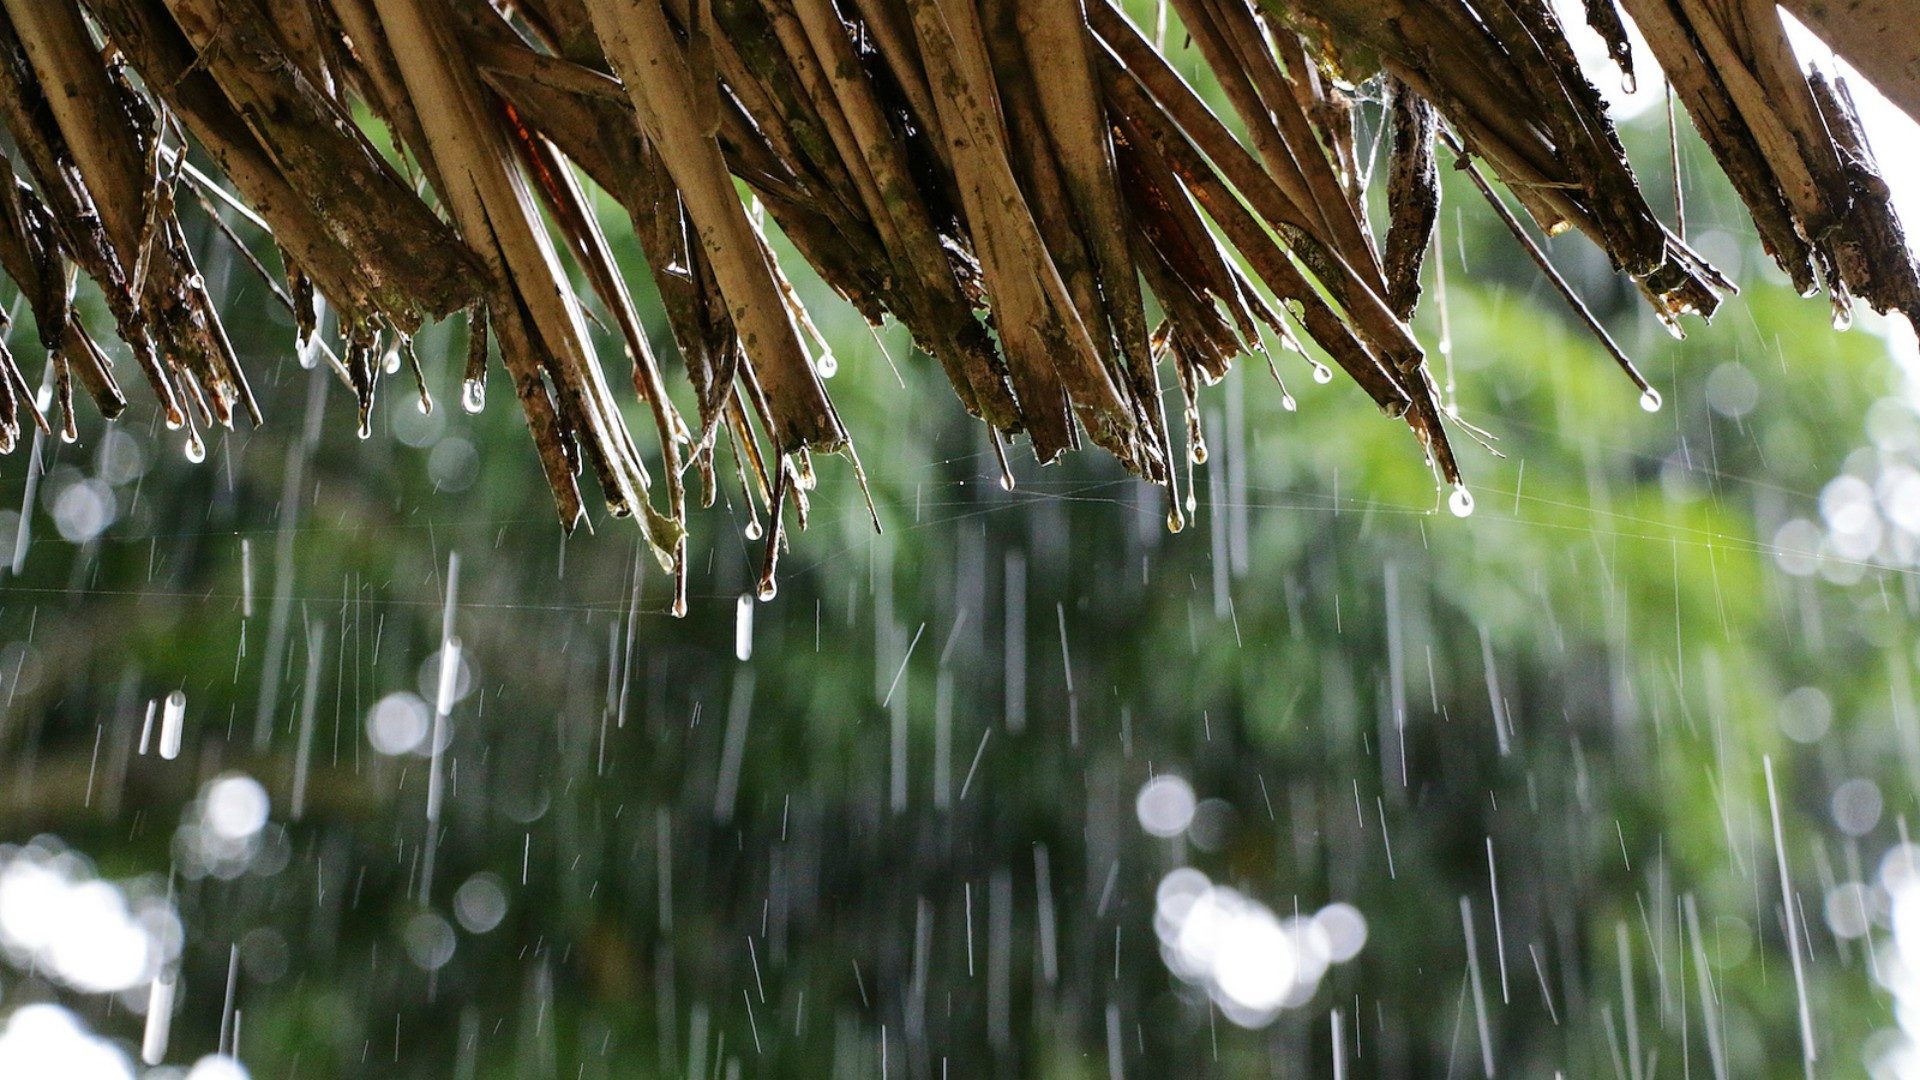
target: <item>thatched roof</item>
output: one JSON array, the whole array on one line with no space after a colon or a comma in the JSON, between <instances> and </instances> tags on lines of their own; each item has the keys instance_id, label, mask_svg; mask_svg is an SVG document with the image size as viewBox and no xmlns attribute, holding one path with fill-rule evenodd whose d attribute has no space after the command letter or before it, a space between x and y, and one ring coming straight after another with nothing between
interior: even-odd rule
<instances>
[{"instance_id":1,"label":"thatched roof","mask_svg":"<svg viewBox=\"0 0 1920 1080\"><path fill-rule=\"evenodd\" d=\"M1232 115L1217 114L1125 12L1100 0L0 0L0 121L12 138L0 202L0 266L26 296L53 366L58 413L48 420L13 357L0 350L0 442L11 448L25 422L73 430L73 381L111 418L126 400L110 361L72 309L73 268L93 279L172 427L261 421L180 223L191 202L231 202L273 237L283 273L248 255L295 316L304 349L324 356L356 394L363 432L383 370L424 322L465 310L471 342L463 403L481 408L494 340L567 528L585 513L575 476L588 468L615 516L638 512L662 562L685 568L686 470L712 495L717 440L733 440L776 524L766 537L768 590L785 506L803 523L814 453L852 449L818 373L825 347L762 234L764 212L833 288L872 322L892 315L943 368L963 406L1004 438L1022 434L1043 463L1089 439L1168 493L1169 525L1181 527L1185 465L1205 459L1192 400L1240 355L1311 342L1415 435L1444 481L1461 481L1412 319L1435 220L1441 159L1466 169L1569 301L1586 313L1481 173L1490 173L1547 234L1580 229L1668 322L1710 314L1730 285L1648 207L1592 79L1577 63L1553 5L1535 0L1173 0L1171 16L1208 65ZM1623 0L1663 70L1635 71L1620 8L1586 0L1586 14L1629 80L1666 77L1752 215L1767 249L1803 292L1825 287L1839 317L1855 299L1920 319L1920 279L1842 80L1799 68L1771 0ZM1907 111L1920 115L1920 2L1792 0L1793 11ZM629 215L671 324L698 415L680 416L578 174L605 189ZM656 430L665 476L650 476L592 347L570 267L613 315ZM1354 112L1362 84L1385 92L1390 219L1377 229L1366 212ZM1184 453L1162 400L1166 368L1185 402ZM336 312L341 342L320 341L320 297ZM1627 375L1658 403L1625 354L1606 342Z\"/></svg>"}]
</instances>

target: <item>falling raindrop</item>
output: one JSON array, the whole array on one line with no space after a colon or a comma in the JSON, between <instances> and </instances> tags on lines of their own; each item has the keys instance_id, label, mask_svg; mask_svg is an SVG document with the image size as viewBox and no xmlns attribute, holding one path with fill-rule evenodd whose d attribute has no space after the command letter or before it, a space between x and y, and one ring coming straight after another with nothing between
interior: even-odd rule
<instances>
[{"instance_id":1,"label":"falling raindrop","mask_svg":"<svg viewBox=\"0 0 1920 1080\"><path fill-rule=\"evenodd\" d=\"M159 1065L165 1058L170 1036L170 1027L176 993L176 979L172 973L164 972L155 976L151 984L142 1040L141 1061L150 1066Z\"/></svg>"},{"instance_id":2,"label":"falling raindrop","mask_svg":"<svg viewBox=\"0 0 1920 1080\"><path fill-rule=\"evenodd\" d=\"M738 598L736 605L735 651L737 659L744 662L750 659L752 654L753 614L753 598L750 594L742 593Z\"/></svg>"},{"instance_id":3,"label":"falling raindrop","mask_svg":"<svg viewBox=\"0 0 1920 1080\"><path fill-rule=\"evenodd\" d=\"M159 738L159 755L166 760L172 760L178 757L181 749L186 695L182 690L173 690L165 699Z\"/></svg>"}]
</instances>

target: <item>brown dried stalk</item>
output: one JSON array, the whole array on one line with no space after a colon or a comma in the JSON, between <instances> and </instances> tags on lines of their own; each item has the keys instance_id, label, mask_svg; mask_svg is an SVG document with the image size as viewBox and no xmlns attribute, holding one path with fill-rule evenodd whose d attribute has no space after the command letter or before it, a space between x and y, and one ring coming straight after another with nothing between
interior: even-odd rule
<instances>
[{"instance_id":1,"label":"brown dried stalk","mask_svg":"<svg viewBox=\"0 0 1920 1080\"><path fill-rule=\"evenodd\" d=\"M1239 122L1224 121L1109 0L526 0L505 7L484 0L0 0L0 116L31 186L0 190L0 266L33 307L66 431L75 381L110 415L125 405L104 353L71 314L69 267L95 280L171 423L224 423L255 408L173 205L178 180L246 210L283 256L279 272L239 249L293 313L302 343L318 335L317 294L340 314L341 359L365 426L387 347L412 357L409 336L424 320L468 310L467 406L481 407L490 343L497 340L565 526L584 516L575 474L589 467L615 515L641 510L652 547L686 588L684 469L698 469L709 502L722 429L749 484L749 513L767 509L767 581L792 520L805 527L812 451L848 447L806 342L826 348L761 230L770 219L829 285L873 323L895 317L942 366L962 405L1004 435L1024 431L1043 462L1092 437L1128 468L1168 487L1172 526L1184 522L1158 364L1169 359L1187 408L1189 469L1206 458L1194 396L1270 335L1297 348L1289 317L1387 412L1408 422L1444 480L1460 478L1411 319L1438 203L1432 133L1444 121L1548 234L1577 227L1634 279L1663 319L1711 311L1728 284L1652 215L1596 92L1545 0L1175 0L1174 11ZM1624 0L1773 252L1803 289L1826 283L1841 317L1854 294L1883 310L1920 311L1920 277L1844 87L1798 69L1770 0ZM1920 109L1920 57L1889 12L1911 0L1794 0L1793 6L1897 100ZM700 430L687 432L576 168L611 194L633 223L695 397ZM661 443L665 507L602 369L571 281L576 268L609 314ZM1383 74L1391 148L1385 221L1369 220L1352 86ZM11 355L0 351L0 447L17 442L23 407L45 425ZM1598 327L1485 178L1469 169L1493 207L1589 325ZM1631 79L1622 20L1610 0L1586 0L1586 16ZM239 196L198 172L207 162Z\"/></svg>"}]
</instances>

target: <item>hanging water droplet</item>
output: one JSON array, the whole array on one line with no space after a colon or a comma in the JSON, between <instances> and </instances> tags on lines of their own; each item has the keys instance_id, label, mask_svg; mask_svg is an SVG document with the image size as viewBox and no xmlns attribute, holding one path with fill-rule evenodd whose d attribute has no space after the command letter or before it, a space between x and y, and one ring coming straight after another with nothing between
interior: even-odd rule
<instances>
[{"instance_id":1,"label":"hanging water droplet","mask_svg":"<svg viewBox=\"0 0 1920 1080\"><path fill-rule=\"evenodd\" d=\"M1639 399L1640 407L1645 411L1651 413L1659 411L1663 403L1662 397L1658 391L1650 387L1643 391Z\"/></svg>"},{"instance_id":2,"label":"hanging water droplet","mask_svg":"<svg viewBox=\"0 0 1920 1080\"><path fill-rule=\"evenodd\" d=\"M1292 412L1297 411L1297 401L1289 392L1283 395L1280 404L1284 411Z\"/></svg>"},{"instance_id":3,"label":"hanging water droplet","mask_svg":"<svg viewBox=\"0 0 1920 1080\"><path fill-rule=\"evenodd\" d=\"M1637 93L1637 77L1633 72L1627 71L1622 74L1621 86L1623 93L1630 96Z\"/></svg>"},{"instance_id":4,"label":"hanging water droplet","mask_svg":"<svg viewBox=\"0 0 1920 1080\"><path fill-rule=\"evenodd\" d=\"M196 431L189 429L188 437L184 446L184 454L188 461L197 464L203 462L206 456L206 446Z\"/></svg>"},{"instance_id":5,"label":"hanging water droplet","mask_svg":"<svg viewBox=\"0 0 1920 1080\"><path fill-rule=\"evenodd\" d=\"M1465 518L1473 512L1475 504L1472 494L1464 485L1456 485L1448 501L1449 509L1456 517Z\"/></svg>"},{"instance_id":6,"label":"hanging water droplet","mask_svg":"<svg viewBox=\"0 0 1920 1080\"><path fill-rule=\"evenodd\" d=\"M1182 532L1185 526L1185 521L1177 506L1169 510L1166 521L1169 532L1176 534Z\"/></svg>"},{"instance_id":7,"label":"hanging water droplet","mask_svg":"<svg viewBox=\"0 0 1920 1080\"><path fill-rule=\"evenodd\" d=\"M164 417L164 422L167 429L171 431L176 431L183 427L185 422L185 417L177 406L169 406Z\"/></svg>"},{"instance_id":8,"label":"hanging water droplet","mask_svg":"<svg viewBox=\"0 0 1920 1080\"><path fill-rule=\"evenodd\" d=\"M76 419L69 409L60 427L60 438L63 443L70 444L76 443L78 436Z\"/></svg>"},{"instance_id":9,"label":"hanging water droplet","mask_svg":"<svg viewBox=\"0 0 1920 1080\"><path fill-rule=\"evenodd\" d=\"M478 413L484 408L486 395L485 381L481 379L468 379L464 381L462 396L462 407L469 413Z\"/></svg>"},{"instance_id":10,"label":"hanging water droplet","mask_svg":"<svg viewBox=\"0 0 1920 1080\"><path fill-rule=\"evenodd\" d=\"M1832 309L1832 325L1834 330L1843 332L1849 330L1853 322L1853 317L1850 303L1842 300L1834 303Z\"/></svg>"},{"instance_id":11,"label":"hanging water droplet","mask_svg":"<svg viewBox=\"0 0 1920 1080\"><path fill-rule=\"evenodd\" d=\"M1330 368L1325 365L1315 362L1312 377L1316 383L1323 384L1327 384L1332 380L1333 374Z\"/></svg>"},{"instance_id":12,"label":"hanging water droplet","mask_svg":"<svg viewBox=\"0 0 1920 1080\"><path fill-rule=\"evenodd\" d=\"M818 359L816 363L816 369L821 379L831 379L837 374L838 366L837 357L830 351L825 351Z\"/></svg>"},{"instance_id":13,"label":"hanging water droplet","mask_svg":"<svg viewBox=\"0 0 1920 1080\"><path fill-rule=\"evenodd\" d=\"M1207 462L1209 455L1209 449L1203 437L1195 437L1189 443L1189 460L1196 465L1202 465Z\"/></svg>"},{"instance_id":14,"label":"hanging water droplet","mask_svg":"<svg viewBox=\"0 0 1920 1080\"><path fill-rule=\"evenodd\" d=\"M760 582L758 588L758 599L763 602L768 602L774 599L777 594L777 584L773 576L767 574Z\"/></svg>"},{"instance_id":15,"label":"hanging water droplet","mask_svg":"<svg viewBox=\"0 0 1920 1080\"><path fill-rule=\"evenodd\" d=\"M748 521L750 522L744 527L744 534L747 540L752 541L756 541L762 538L763 534L762 526L758 520L756 519Z\"/></svg>"},{"instance_id":16,"label":"hanging water droplet","mask_svg":"<svg viewBox=\"0 0 1920 1080\"><path fill-rule=\"evenodd\" d=\"M1015 489L1015 478L1010 469L1002 472L1000 479L1000 485L1004 491L1010 492Z\"/></svg>"},{"instance_id":17,"label":"hanging water droplet","mask_svg":"<svg viewBox=\"0 0 1920 1080\"><path fill-rule=\"evenodd\" d=\"M365 440L370 438L372 434L372 430L370 414L363 412L359 420L357 430L357 434L360 439Z\"/></svg>"}]
</instances>

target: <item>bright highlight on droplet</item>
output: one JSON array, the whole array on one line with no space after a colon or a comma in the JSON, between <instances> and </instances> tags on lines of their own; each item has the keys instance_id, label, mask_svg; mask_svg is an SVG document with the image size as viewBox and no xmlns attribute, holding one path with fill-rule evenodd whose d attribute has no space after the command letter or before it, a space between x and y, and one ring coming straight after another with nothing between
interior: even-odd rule
<instances>
[{"instance_id":1,"label":"bright highlight on droplet","mask_svg":"<svg viewBox=\"0 0 1920 1080\"><path fill-rule=\"evenodd\" d=\"M1162 774L1149 781L1141 788L1136 800L1136 814L1143 829L1153 837L1172 838L1184 833L1194 819L1197 806L1195 793L1188 781L1178 775Z\"/></svg>"},{"instance_id":2,"label":"bright highlight on droplet","mask_svg":"<svg viewBox=\"0 0 1920 1080\"><path fill-rule=\"evenodd\" d=\"M1214 883L1193 867L1180 867L1167 874L1157 889L1153 923L1164 961L1174 976L1201 989L1233 1024L1252 1029L1267 1026L1283 1011L1310 1003L1330 965L1353 959L1366 942L1366 920L1356 908L1344 903L1334 903L1315 914L1282 918L1262 902L1229 886Z\"/></svg>"},{"instance_id":3,"label":"bright highlight on droplet","mask_svg":"<svg viewBox=\"0 0 1920 1080\"><path fill-rule=\"evenodd\" d=\"M1472 514L1475 506L1475 501L1470 491L1464 485L1456 486L1449 498L1448 505L1451 512L1457 517L1464 518Z\"/></svg>"},{"instance_id":4,"label":"bright highlight on droplet","mask_svg":"<svg viewBox=\"0 0 1920 1080\"><path fill-rule=\"evenodd\" d=\"M1661 408L1663 403L1662 397L1658 391L1652 388L1647 388L1639 398L1641 408L1648 413L1658 412Z\"/></svg>"},{"instance_id":5,"label":"bright highlight on droplet","mask_svg":"<svg viewBox=\"0 0 1920 1080\"><path fill-rule=\"evenodd\" d=\"M1333 374L1330 368L1323 364L1316 363L1314 367L1312 376L1315 382L1321 384L1327 384L1332 380Z\"/></svg>"},{"instance_id":6,"label":"bright highlight on droplet","mask_svg":"<svg viewBox=\"0 0 1920 1080\"><path fill-rule=\"evenodd\" d=\"M16 1009L0 1029L0 1075L27 1077L61 1077L76 1080L132 1080L133 1071L124 1054L115 1044L88 1031L76 1016L63 1007L50 1003L32 1003Z\"/></svg>"},{"instance_id":7,"label":"bright highlight on droplet","mask_svg":"<svg viewBox=\"0 0 1920 1080\"><path fill-rule=\"evenodd\" d=\"M470 933L480 934L489 932L499 925L507 913L508 901L503 882L498 876L487 872L479 872L463 883L455 893L453 905L455 916L461 927Z\"/></svg>"},{"instance_id":8,"label":"bright highlight on droplet","mask_svg":"<svg viewBox=\"0 0 1920 1080\"><path fill-rule=\"evenodd\" d=\"M462 393L462 407L469 413L478 413L484 409L486 394L484 381L479 379L469 379L464 381Z\"/></svg>"},{"instance_id":9,"label":"bright highlight on droplet","mask_svg":"<svg viewBox=\"0 0 1920 1080\"><path fill-rule=\"evenodd\" d=\"M205 824L219 838L232 841L244 841L259 833L267 824L270 808L269 798L263 786L250 776L230 772L214 780L205 788L202 798L202 811Z\"/></svg>"},{"instance_id":10,"label":"bright highlight on droplet","mask_svg":"<svg viewBox=\"0 0 1920 1080\"><path fill-rule=\"evenodd\" d=\"M432 722L428 704L417 695L406 691L398 691L382 697L369 712L365 726L369 742L378 753L391 756L413 752L425 743Z\"/></svg>"}]
</instances>

